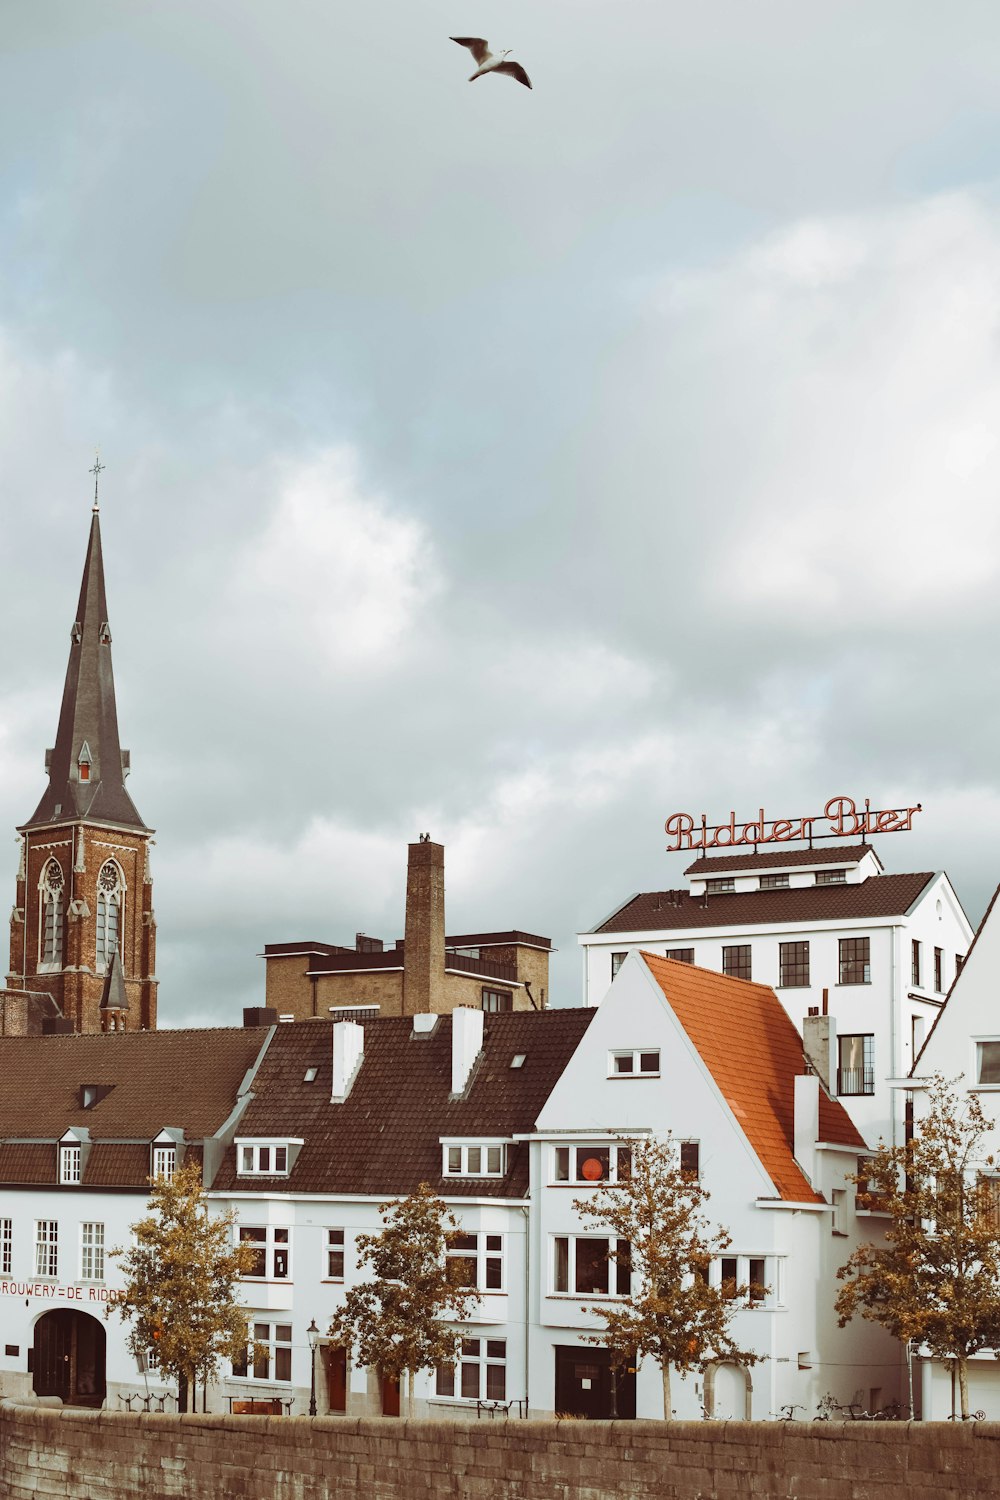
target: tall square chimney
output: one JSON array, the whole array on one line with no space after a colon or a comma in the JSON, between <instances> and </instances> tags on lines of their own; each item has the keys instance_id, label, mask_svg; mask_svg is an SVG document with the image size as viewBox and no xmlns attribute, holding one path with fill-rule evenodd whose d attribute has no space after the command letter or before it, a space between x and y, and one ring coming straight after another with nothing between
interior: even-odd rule
<instances>
[{"instance_id":1,"label":"tall square chimney","mask_svg":"<svg viewBox=\"0 0 1000 1500\"><path fill-rule=\"evenodd\" d=\"M424 837L408 847L403 988L403 1014L444 1010L445 928L444 846Z\"/></svg>"}]
</instances>

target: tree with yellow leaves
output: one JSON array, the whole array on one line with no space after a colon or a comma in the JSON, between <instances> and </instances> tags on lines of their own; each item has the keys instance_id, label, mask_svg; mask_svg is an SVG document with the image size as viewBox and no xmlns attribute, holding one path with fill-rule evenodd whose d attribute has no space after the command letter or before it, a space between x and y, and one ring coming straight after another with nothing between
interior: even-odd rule
<instances>
[{"instance_id":1,"label":"tree with yellow leaves","mask_svg":"<svg viewBox=\"0 0 1000 1500\"><path fill-rule=\"evenodd\" d=\"M937 1075L929 1083L927 1112L910 1140L897 1147L882 1145L855 1177L861 1202L870 1201L889 1217L884 1246L868 1242L858 1248L836 1274L844 1283L835 1302L842 1327L855 1313L884 1327L904 1343L913 1340L925 1346L934 1357L954 1362L958 1373L962 1419L969 1417L968 1360L975 1353L988 1349L1000 1360L1000 1218L994 1157L985 1150L985 1138L993 1128L974 1093L959 1100L952 1081Z\"/></svg>"},{"instance_id":2,"label":"tree with yellow leaves","mask_svg":"<svg viewBox=\"0 0 1000 1500\"><path fill-rule=\"evenodd\" d=\"M177 1380L182 1396L200 1378L203 1382L214 1377L221 1357L238 1361L246 1358L249 1338L247 1314L238 1300L238 1282L253 1269L255 1250L250 1244L232 1244L233 1212L210 1217L198 1162L181 1167L172 1177L158 1176L152 1180L147 1216L132 1225L133 1244L110 1252L121 1259L126 1285L109 1308L131 1325L126 1340L129 1349L140 1361L152 1353L161 1374Z\"/></svg>"}]
</instances>

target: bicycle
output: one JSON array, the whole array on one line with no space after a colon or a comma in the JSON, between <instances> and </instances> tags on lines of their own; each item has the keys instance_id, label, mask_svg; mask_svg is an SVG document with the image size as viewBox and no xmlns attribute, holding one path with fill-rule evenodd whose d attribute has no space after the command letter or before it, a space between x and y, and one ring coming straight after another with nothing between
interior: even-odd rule
<instances>
[{"instance_id":1,"label":"bicycle","mask_svg":"<svg viewBox=\"0 0 1000 1500\"><path fill-rule=\"evenodd\" d=\"M774 1420L785 1421L797 1420L794 1415L797 1410L806 1411L806 1407L797 1403L783 1404L780 1410L780 1415L773 1412L769 1414Z\"/></svg>"}]
</instances>

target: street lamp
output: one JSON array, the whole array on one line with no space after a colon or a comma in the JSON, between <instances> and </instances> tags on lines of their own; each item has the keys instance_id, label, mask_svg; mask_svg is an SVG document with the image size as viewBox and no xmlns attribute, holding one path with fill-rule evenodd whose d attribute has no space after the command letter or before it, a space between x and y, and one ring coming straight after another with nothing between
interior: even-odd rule
<instances>
[{"instance_id":1,"label":"street lamp","mask_svg":"<svg viewBox=\"0 0 1000 1500\"><path fill-rule=\"evenodd\" d=\"M313 1317L307 1330L307 1332L311 1353L311 1381L309 1415L314 1418L317 1414L316 1389L316 1353L320 1336L320 1332Z\"/></svg>"}]
</instances>

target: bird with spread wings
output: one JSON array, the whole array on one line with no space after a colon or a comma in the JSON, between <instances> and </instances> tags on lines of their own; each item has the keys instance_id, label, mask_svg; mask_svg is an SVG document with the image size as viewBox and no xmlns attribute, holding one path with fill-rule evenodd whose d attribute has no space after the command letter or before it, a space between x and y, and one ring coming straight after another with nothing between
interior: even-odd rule
<instances>
[{"instance_id":1,"label":"bird with spread wings","mask_svg":"<svg viewBox=\"0 0 1000 1500\"><path fill-rule=\"evenodd\" d=\"M531 82L524 68L518 62L508 61L510 48L498 54L491 53L487 42L482 38L452 37L450 39L469 50L477 64L477 69L469 78L469 83L492 72L505 74L512 77L528 88L532 88Z\"/></svg>"}]
</instances>

